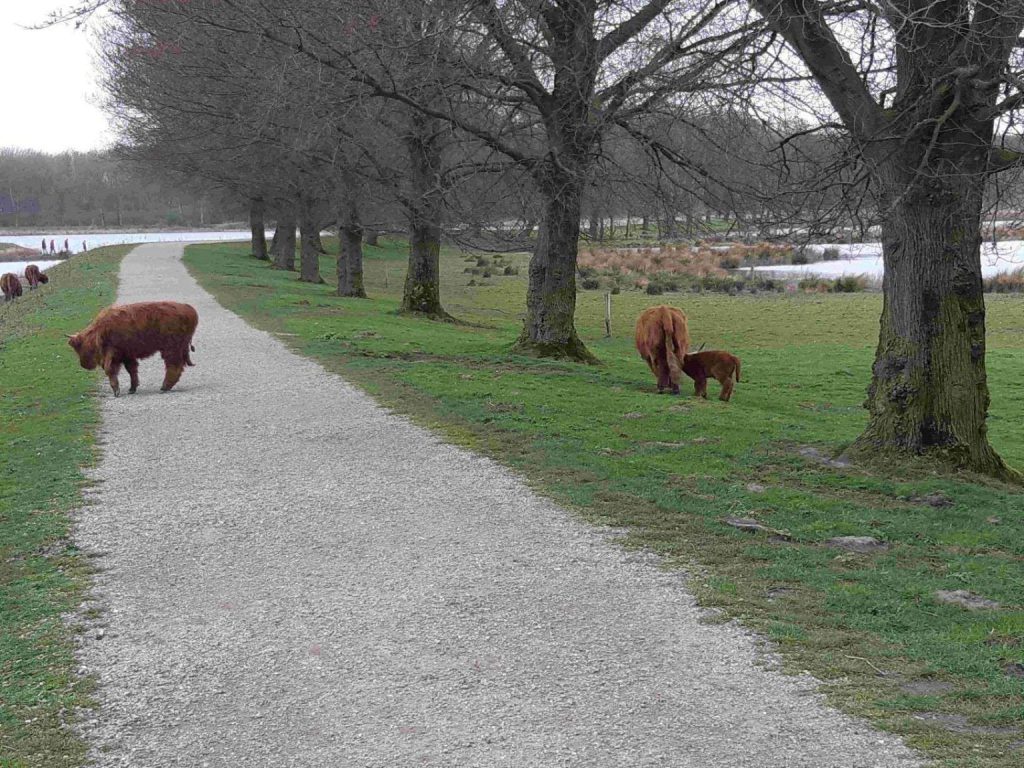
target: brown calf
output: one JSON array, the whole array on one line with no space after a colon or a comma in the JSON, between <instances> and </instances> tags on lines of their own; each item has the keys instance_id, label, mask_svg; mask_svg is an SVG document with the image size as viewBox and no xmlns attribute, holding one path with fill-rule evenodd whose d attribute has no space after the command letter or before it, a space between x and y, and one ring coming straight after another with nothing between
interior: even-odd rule
<instances>
[{"instance_id":1,"label":"brown calf","mask_svg":"<svg viewBox=\"0 0 1024 768\"><path fill-rule=\"evenodd\" d=\"M190 358L191 341L198 323L198 314L191 305L176 302L160 301L111 306L103 310L87 328L69 338L69 343L78 355L82 367L91 370L100 365L106 373L115 396L119 395L118 375L122 364L128 370L131 381L130 393L135 393L139 385L138 372L138 361L159 352L163 358L166 369L161 391L168 391L178 382L186 365L194 365Z\"/></svg>"},{"instance_id":2,"label":"brown calf","mask_svg":"<svg viewBox=\"0 0 1024 768\"><path fill-rule=\"evenodd\" d=\"M720 400L729 402L735 383L740 381L740 374L741 362L739 358L725 351L711 350L684 356L683 373L695 380L695 395L707 399L707 378L715 378L721 385Z\"/></svg>"},{"instance_id":3,"label":"brown calf","mask_svg":"<svg viewBox=\"0 0 1024 768\"><path fill-rule=\"evenodd\" d=\"M662 305L650 308L641 313L637 321L635 339L636 348L656 376L659 394L668 390L675 394L679 394L679 382L683 358L689 348L689 338L686 315L677 308Z\"/></svg>"}]
</instances>

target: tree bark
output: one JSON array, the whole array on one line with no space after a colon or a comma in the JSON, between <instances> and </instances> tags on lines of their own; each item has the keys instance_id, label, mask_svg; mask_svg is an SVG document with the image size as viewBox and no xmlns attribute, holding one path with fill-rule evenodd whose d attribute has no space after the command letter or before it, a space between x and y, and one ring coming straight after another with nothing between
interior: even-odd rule
<instances>
[{"instance_id":1,"label":"tree bark","mask_svg":"<svg viewBox=\"0 0 1024 768\"><path fill-rule=\"evenodd\" d=\"M300 215L300 236L301 240L300 257L300 282L319 283L324 282L319 272L319 265L320 251L318 247L319 226L316 219L312 214L312 206L307 203L302 206L302 211Z\"/></svg>"},{"instance_id":2,"label":"tree bark","mask_svg":"<svg viewBox=\"0 0 1024 768\"><path fill-rule=\"evenodd\" d=\"M359 219L358 208L354 200L350 195L346 195L342 204L338 222L339 244L339 252L337 262L337 296L366 298L363 275L363 256L362 252L363 232Z\"/></svg>"},{"instance_id":3,"label":"tree bark","mask_svg":"<svg viewBox=\"0 0 1024 768\"><path fill-rule=\"evenodd\" d=\"M295 235L296 219L293 212L284 212L278 219L274 240L276 244L273 253L274 268L295 271L295 266L296 234Z\"/></svg>"},{"instance_id":4,"label":"tree bark","mask_svg":"<svg viewBox=\"0 0 1024 768\"><path fill-rule=\"evenodd\" d=\"M411 119L412 129L406 139L410 162L411 193L407 206L410 228L410 241L409 260L401 308L402 312L423 314L440 319L451 319L440 302L440 271L439 264L442 210L441 185L440 181L441 151L435 121L415 113Z\"/></svg>"},{"instance_id":5,"label":"tree bark","mask_svg":"<svg viewBox=\"0 0 1024 768\"><path fill-rule=\"evenodd\" d=\"M315 231L312 237L312 241L317 251L321 254L326 254L327 251L322 241L321 232L321 228L318 224L315 228Z\"/></svg>"},{"instance_id":6,"label":"tree bark","mask_svg":"<svg viewBox=\"0 0 1024 768\"><path fill-rule=\"evenodd\" d=\"M545 209L536 246L530 262L526 317L523 330L514 348L518 352L540 357L568 358L588 362L597 362L579 338L574 325L576 298L576 266L580 228L582 184L572 179L563 179L544 186Z\"/></svg>"},{"instance_id":7,"label":"tree bark","mask_svg":"<svg viewBox=\"0 0 1024 768\"><path fill-rule=\"evenodd\" d=\"M979 174L896 183L892 204L883 223L884 294L879 339L866 406L869 413L869 425L847 453L869 461L893 454L913 454L936 458L948 464L1005 478L1012 474L988 442L986 424L989 401L985 363L985 308L980 262L982 194Z\"/></svg>"},{"instance_id":8,"label":"tree bark","mask_svg":"<svg viewBox=\"0 0 1024 768\"><path fill-rule=\"evenodd\" d=\"M250 224L251 232L252 254L257 260L269 260L265 231L265 203L263 199L257 197L250 200Z\"/></svg>"}]
</instances>

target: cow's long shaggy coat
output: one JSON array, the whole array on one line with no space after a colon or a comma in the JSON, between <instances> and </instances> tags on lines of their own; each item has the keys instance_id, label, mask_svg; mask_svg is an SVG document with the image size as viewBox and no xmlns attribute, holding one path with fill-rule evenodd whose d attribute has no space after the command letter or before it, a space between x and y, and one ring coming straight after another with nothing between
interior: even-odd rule
<instances>
[{"instance_id":1,"label":"cow's long shaggy coat","mask_svg":"<svg viewBox=\"0 0 1024 768\"><path fill-rule=\"evenodd\" d=\"M16 298L22 296L23 290L20 279L13 273L4 273L0 278L0 290L3 294L5 302Z\"/></svg>"},{"instance_id":2,"label":"cow's long shaggy coat","mask_svg":"<svg viewBox=\"0 0 1024 768\"><path fill-rule=\"evenodd\" d=\"M642 313L637 320L635 341L637 350L647 363L656 377L659 393L670 391L674 394L679 394L679 381L684 357L688 350L690 341L685 313L676 308L663 305L649 308Z\"/></svg>"},{"instance_id":3,"label":"cow's long shaggy coat","mask_svg":"<svg viewBox=\"0 0 1024 768\"><path fill-rule=\"evenodd\" d=\"M28 264L24 271L26 281L32 289L36 288L39 284L46 284L49 280L48 276L35 264Z\"/></svg>"},{"instance_id":4,"label":"cow's long shaggy coat","mask_svg":"<svg viewBox=\"0 0 1024 768\"><path fill-rule=\"evenodd\" d=\"M118 374L122 365L128 370L131 380L130 394L138 389L138 361L159 352L164 359L166 371L161 391L168 391L178 382L186 365L194 365L189 355L192 338L198 323L198 314L191 305L176 302L160 301L111 306L103 310L87 328L69 338L69 343L78 355L82 367L91 370L100 365L106 373L115 396L119 394Z\"/></svg>"}]
</instances>

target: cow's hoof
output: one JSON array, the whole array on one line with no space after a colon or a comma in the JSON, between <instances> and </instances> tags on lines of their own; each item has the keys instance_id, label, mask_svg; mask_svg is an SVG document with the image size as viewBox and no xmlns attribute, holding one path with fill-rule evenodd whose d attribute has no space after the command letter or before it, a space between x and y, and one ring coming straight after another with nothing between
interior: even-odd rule
<instances>
[{"instance_id":1,"label":"cow's hoof","mask_svg":"<svg viewBox=\"0 0 1024 768\"><path fill-rule=\"evenodd\" d=\"M134 394L137 392L137 388L132 388L128 390L128 394Z\"/></svg>"}]
</instances>

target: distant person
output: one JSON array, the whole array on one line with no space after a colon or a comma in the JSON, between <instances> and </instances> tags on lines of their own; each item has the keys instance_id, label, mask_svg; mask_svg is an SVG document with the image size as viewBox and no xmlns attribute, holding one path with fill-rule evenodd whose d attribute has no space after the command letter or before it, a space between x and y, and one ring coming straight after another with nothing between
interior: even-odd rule
<instances>
[{"instance_id":1,"label":"distant person","mask_svg":"<svg viewBox=\"0 0 1024 768\"><path fill-rule=\"evenodd\" d=\"M42 240L41 247L41 251L44 255L47 251L47 248L46 239L44 238Z\"/></svg>"},{"instance_id":2,"label":"distant person","mask_svg":"<svg viewBox=\"0 0 1024 768\"><path fill-rule=\"evenodd\" d=\"M50 240L49 249L51 255L52 255L56 253L55 242L54 238Z\"/></svg>"},{"instance_id":3,"label":"distant person","mask_svg":"<svg viewBox=\"0 0 1024 768\"><path fill-rule=\"evenodd\" d=\"M70 253L69 244L69 240L67 237L64 242L64 247L63 249L64 253L68 254Z\"/></svg>"},{"instance_id":4,"label":"distant person","mask_svg":"<svg viewBox=\"0 0 1024 768\"><path fill-rule=\"evenodd\" d=\"M82 253L87 252L87 246L86 241L83 240L82 245Z\"/></svg>"}]
</instances>

